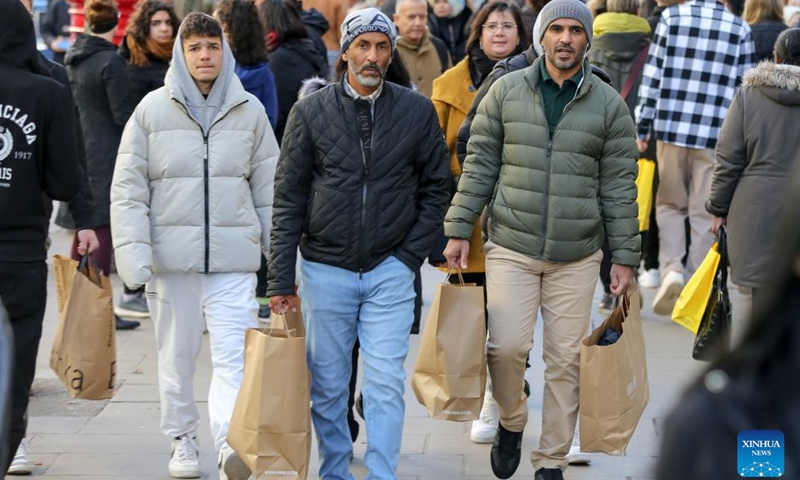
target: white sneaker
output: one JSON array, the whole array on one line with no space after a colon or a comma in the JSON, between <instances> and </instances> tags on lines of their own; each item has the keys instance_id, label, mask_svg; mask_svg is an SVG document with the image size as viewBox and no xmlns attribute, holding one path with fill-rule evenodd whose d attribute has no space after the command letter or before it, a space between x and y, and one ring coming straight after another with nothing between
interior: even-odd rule
<instances>
[{"instance_id":1,"label":"white sneaker","mask_svg":"<svg viewBox=\"0 0 800 480\"><path fill-rule=\"evenodd\" d=\"M234 450L226 443L222 447L219 454L218 464L220 480L247 480L251 474L250 470Z\"/></svg>"},{"instance_id":2,"label":"white sneaker","mask_svg":"<svg viewBox=\"0 0 800 480\"><path fill-rule=\"evenodd\" d=\"M569 452L566 457L570 465L587 465L591 463L591 459L589 455L580 451L579 434L579 430L580 429L576 428L573 438L572 444Z\"/></svg>"},{"instance_id":3,"label":"white sneaker","mask_svg":"<svg viewBox=\"0 0 800 480\"><path fill-rule=\"evenodd\" d=\"M23 439L19 446L7 472L8 475L28 475L32 474L33 466L29 456L28 449L27 440Z\"/></svg>"},{"instance_id":4,"label":"white sneaker","mask_svg":"<svg viewBox=\"0 0 800 480\"><path fill-rule=\"evenodd\" d=\"M660 284L660 273L658 269L651 269L644 271L640 274L638 279L639 285L643 288L658 288Z\"/></svg>"},{"instance_id":5,"label":"white sneaker","mask_svg":"<svg viewBox=\"0 0 800 480\"><path fill-rule=\"evenodd\" d=\"M671 315L673 308L683 289L685 284L683 273L676 271L670 271L665 277L659 290L655 297L653 304L653 313L660 315Z\"/></svg>"},{"instance_id":6,"label":"white sneaker","mask_svg":"<svg viewBox=\"0 0 800 480\"><path fill-rule=\"evenodd\" d=\"M197 443L196 437L185 434L172 441L171 448L171 458L169 464L169 475L174 478L197 478L201 477L201 472L199 458L199 449Z\"/></svg>"},{"instance_id":7,"label":"white sneaker","mask_svg":"<svg viewBox=\"0 0 800 480\"><path fill-rule=\"evenodd\" d=\"M484 401L478 420L473 421L470 434L470 439L473 443L482 444L487 444L492 443L496 435L499 423L499 414L496 403L490 392L486 391Z\"/></svg>"}]
</instances>

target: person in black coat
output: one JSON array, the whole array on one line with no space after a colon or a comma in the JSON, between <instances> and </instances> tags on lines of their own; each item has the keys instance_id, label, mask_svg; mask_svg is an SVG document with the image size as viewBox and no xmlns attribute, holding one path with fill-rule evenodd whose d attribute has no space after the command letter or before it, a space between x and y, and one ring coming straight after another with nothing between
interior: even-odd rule
<instances>
[{"instance_id":1,"label":"person in black coat","mask_svg":"<svg viewBox=\"0 0 800 480\"><path fill-rule=\"evenodd\" d=\"M25 6L17 0L0 0L0 86L0 103L3 107L0 113L0 208L4 213L0 218L0 297L7 311L13 333L14 348L9 411L4 412L4 422L8 422L9 432L0 439L1 459L0 476L4 476L26 430L25 414L28 406L31 386L35 376L36 360L47 298L46 242L49 222L47 205L51 199L68 202L77 196L86 182L81 171L77 153L73 112L68 89L50 76L50 68L37 53L33 22ZM74 208L73 212L81 227L78 237L80 254L86 254L96 249L98 241L91 227L91 210Z\"/></svg>"},{"instance_id":2,"label":"person in black coat","mask_svg":"<svg viewBox=\"0 0 800 480\"><path fill-rule=\"evenodd\" d=\"M760 62L764 60L772 60L775 43L778 37L788 26L784 23L783 0L748 0L745 4L742 18L750 25L755 46L755 52L756 62Z\"/></svg>"},{"instance_id":3,"label":"person in black coat","mask_svg":"<svg viewBox=\"0 0 800 480\"><path fill-rule=\"evenodd\" d=\"M126 72L129 88L130 105L134 109L146 95L164 85L164 79L172 57L172 50L180 22L172 4L162 0L145 0L138 3L128 22L124 38L119 47L118 52L126 62Z\"/></svg>"},{"instance_id":4,"label":"person in black coat","mask_svg":"<svg viewBox=\"0 0 800 480\"><path fill-rule=\"evenodd\" d=\"M466 43L469 33L469 26L472 15L472 11L464 0L428 0L433 4L432 11L429 15L428 26L430 33L445 42L454 65L466 56Z\"/></svg>"},{"instance_id":5,"label":"person in black coat","mask_svg":"<svg viewBox=\"0 0 800 480\"><path fill-rule=\"evenodd\" d=\"M128 85L125 70L125 61L117 54L115 45L111 42L118 22L118 10L112 0L90 0L85 7L86 21L91 35L80 35L67 53L65 61L74 99L78 106L84 138L88 176L95 204L95 222L101 247L93 258L107 276L110 272L111 248L110 221L110 189L117 152L123 129L132 112L129 100ZM72 256L77 257L74 241Z\"/></svg>"},{"instance_id":6,"label":"person in black coat","mask_svg":"<svg viewBox=\"0 0 800 480\"><path fill-rule=\"evenodd\" d=\"M312 77L324 77L328 70L327 58L321 55L313 42L309 39L306 27L301 18L301 12L293 2L274 2L268 1L261 4L260 12L267 34L267 47L269 51L270 68L274 75L278 97L278 119L275 131L276 139L281 143L290 110L297 100L298 93L303 81Z\"/></svg>"},{"instance_id":7,"label":"person in black coat","mask_svg":"<svg viewBox=\"0 0 800 480\"><path fill-rule=\"evenodd\" d=\"M69 27L70 23L69 7L66 0L55 0L50 5L41 24L41 34L45 43L53 53L53 60L60 64L64 64L65 54L69 47L70 35Z\"/></svg>"},{"instance_id":8,"label":"person in black coat","mask_svg":"<svg viewBox=\"0 0 800 480\"><path fill-rule=\"evenodd\" d=\"M786 208L778 225L770 262L764 270L768 273L767 280L759 295L753 295L753 315L740 344L712 364L688 390L664 423L662 449L656 472L656 480L725 480L739 477L737 457L738 435L742 430L780 430L784 435L784 467L781 473L788 478L798 478L800 470L800 412L797 407L800 397L800 384L797 380L797 372L800 367L800 276L800 230L795 209ZM794 175L782 205L793 206L800 202L800 175ZM771 457L763 457L764 462L769 462Z\"/></svg>"}]
</instances>

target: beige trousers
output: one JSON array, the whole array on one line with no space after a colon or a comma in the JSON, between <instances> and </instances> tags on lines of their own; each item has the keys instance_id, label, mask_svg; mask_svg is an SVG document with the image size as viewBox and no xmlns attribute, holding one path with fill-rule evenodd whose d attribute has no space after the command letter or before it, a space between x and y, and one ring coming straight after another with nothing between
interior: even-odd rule
<instances>
[{"instance_id":1,"label":"beige trousers","mask_svg":"<svg viewBox=\"0 0 800 480\"><path fill-rule=\"evenodd\" d=\"M493 383L493 395L498 405L501 424L510 431L519 432L525 428L528 415L527 400L523 390L526 359L533 346L533 333L540 307L543 320L543 358L545 365L545 379L542 418L542 431L538 448L530 454L534 468L567 468L568 462L565 457L570 448L579 410L579 365L581 340L588 334L589 322L602 254L600 250L583 260L566 264L551 263L535 259L489 242L485 245L489 334L487 342L488 364Z\"/></svg>"},{"instance_id":2,"label":"beige trousers","mask_svg":"<svg viewBox=\"0 0 800 480\"><path fill-rule=\"evenodd\" d=\"M711 232L713 216L706 211L705 203L709 196L712 182L714 163L714 150L686 148L658 141L657 146L658 166L660 181L656 198L656 216L659 228L659 238L660 242L659 261L663 278L669 271L681 271L687 280L700 265L711 247L714 238ZM681 263L686 251L685 221L688 216L690 225L691 243L685 269Z\"/></svg>"}]
</instances>

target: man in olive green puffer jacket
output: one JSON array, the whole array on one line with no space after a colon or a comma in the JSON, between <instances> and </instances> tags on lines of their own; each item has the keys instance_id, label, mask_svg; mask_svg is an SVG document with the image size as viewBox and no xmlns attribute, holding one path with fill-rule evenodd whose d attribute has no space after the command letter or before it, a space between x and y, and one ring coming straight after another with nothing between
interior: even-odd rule
<instances>
[{"instance_id":1,"label":"man in olive green puffer jacket","mask_svg":"<svg viewBox=\"0 0 800 480\"><path fill-rule=\"evenodd\" d=\"M546 364L542 431L539 448L530 454L537 480L561 480L579 411L579 365L580 343L587 333L601 258L604 231L608 234L612 255L612 293L619 296L627 290L640 259L635 180L638 154L634 125L625 102L613 88L592 75L585 55L592 38L592 17L586 6L578 0L553 0L543 10L541 42L546 53L526 69L509 74L498 80L480 106L473 124L468 153L456 195L445 221L445 233L450 239L445 254L451 267L465 267L473 224L488 204L485 246L489 323L488 360L501 419L491 454L491 465L497 478L510 478L519 464L522 433L527 421L527 408L523 385L526 357L532 347L532 333L540 306L544 322L544 358Z\"/></svg>"}]
</instances>

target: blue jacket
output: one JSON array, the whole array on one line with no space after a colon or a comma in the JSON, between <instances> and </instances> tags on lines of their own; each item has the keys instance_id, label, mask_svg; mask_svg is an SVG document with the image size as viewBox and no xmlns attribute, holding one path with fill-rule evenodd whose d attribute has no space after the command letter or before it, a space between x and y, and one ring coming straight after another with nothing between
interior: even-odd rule
<instances>
[{"instance_id":1,"label":"blue jacket","mask_svg":"<svg viewBox=\"0 0 800 480\"><path fill-rule=\"evenodd\" d=\"M247 92L257 97L265 108L270 124L274 131L277 122L278 112L278 104L275 80L267 61L256 65L244 66L237 63L235 68L235 72Z\"/></svg>"}]
</instances>

